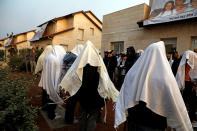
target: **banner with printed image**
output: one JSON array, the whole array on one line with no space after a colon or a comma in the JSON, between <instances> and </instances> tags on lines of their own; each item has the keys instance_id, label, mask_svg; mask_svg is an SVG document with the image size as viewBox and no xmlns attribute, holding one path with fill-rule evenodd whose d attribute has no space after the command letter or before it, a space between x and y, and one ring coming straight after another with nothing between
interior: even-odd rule
<instances>
[{"instance_id":1,"label":"banner with printed image","mask_svg":"<svg viewBox=\"0 0 197 131\"><path fill-rule=\"evenodd\" d=\"M150 14L149 19L145 20L143 23L144 25L148 25L153 24L162 23L174 21L186 19L197 17L197 0L153 0L153 4L152 5Z\"/></svg>"}]
</instances>

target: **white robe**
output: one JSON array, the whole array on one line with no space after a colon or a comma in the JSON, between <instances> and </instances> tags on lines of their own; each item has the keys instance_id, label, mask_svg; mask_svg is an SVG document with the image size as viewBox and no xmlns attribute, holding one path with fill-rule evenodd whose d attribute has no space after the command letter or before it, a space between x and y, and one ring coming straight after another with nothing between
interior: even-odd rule
<instances>
[{"instance_id":1,"label":"white robe","mask_svg":"<svg viewBox=\"0 0 197 131\"><path fill-rule=\"evenodd\" d=\"M84 47L82 44L79 44L75 46L71 52L77 56L80 54Z\"/></svg>"},{"instance_id":2,"label":"white robe","mask_svg":"<svg viewBox=\"0 0 197 131\"><path fill-rule=\"evenodd\" d=\"M87 65L85 64L89 64L92 66L98 67L98 71L100 76L99 79L99 83L98 90L99 94L102 98L106 98L111 99L115 102L116 102L119 93L114 86L110 79L107 71L103 61L97 50L93 44L89 41L87 41L85 46L84 48L71 67L68 71L60 84L61 87L72 96L77 93L82 84L83 68Z\"/></svg>"},{"instance_id":3,"label":"white robe","mask_svg":"<svg viewBox=\"0 0 197 131\"><path fill-rule=\"evenodd\" d=\"M191 80L197 79L197 54L194 52L189 50L187 51L183 54L183 55L180 63L178 69L176 76L176 79L179 87L182 91L185 87L185 68L186 60L188 60L187 63L191 68L189 73Z\"/></svg>"},{"instance_id":4,"label":"white robe","mask_svg":"<svg viewBox=\"0 0 197 131\"><path fill-rule=\"evenodd\" d=\"M41 79L39 85L39 87L42 87L47 93L52 101L57 104L63 104L63 100L60 98L58 94L59 90L58 85L60 81L59 80L60 75L62 68L63 58L66 52L65 51L63 47L59 46L54 46L52 51L45 59L42 74Z\"/></svg>"},{"instance_id":5,"label":"white robe","mask_svg":"<svg viewBox=\"0 0 197 131\"><path fill-rule=\"evenodd\" d=\"M40 70L41 72L43 68L43 64L46 57L47 56L50 54L53 48L52 45L48 45L44 50L42 54L39 56L35 70L35 74L37 74Z\"/></svg>"},{"instance_id":6,"label":"white robe","mask_svg":"<svg viewBox=\"0 0 197 131\"><path fill-rule=\"evenodd\" d=\"M161 41L150 45L145 51L138 59L131 69L128 71L121 89L115 109L115 123L114 127L117 127L126 120L126 116L125 112L130 108L133 107L139 103L140 100L146 103L147 108L159 115L166 117L168 126L176 129L176 131L192 131L192 126L184 103L179 89L166 56L164 42Z\"/></svg>"}]
</instances>

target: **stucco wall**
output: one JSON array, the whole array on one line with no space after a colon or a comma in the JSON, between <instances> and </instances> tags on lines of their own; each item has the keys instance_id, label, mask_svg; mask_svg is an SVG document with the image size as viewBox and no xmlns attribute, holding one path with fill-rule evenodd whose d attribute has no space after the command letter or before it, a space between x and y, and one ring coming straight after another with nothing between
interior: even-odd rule
<instances>
[{"instance_id":1,"label":"stucco wall","mask_svg":"<svg viewBox=\"0 0 197 131\"><path fill-rule=\"evenodd\" d=\"M112 42L120 41L124 41L124 51L125 49L125 52L127 47L132 45L133 46L137 49L144 49L151 43L159 41L164 38L176 38L177 40L177 50L181 55L186 49L191 49L192 45L192 42L191 37L193 36L197 36L197 29L194 27L197 27L197 23L195 22L190 21L184 22L184 21L173 23L160 24L148 27L140 28L138 27L137 22L137 21L141 20L146 17L145 9L149 9L143 4L142 4L140 5L123 10L109 14L104 16L103 21L102 47L102 51L107 50L112 48L111 43Z\"/></svg>"},{"instance_id":2,"label":"stucco wall","mask_svg":"<svg viewBox=\"0 0 197 131\"><path fill-rule=\"evenodd\" d=\"M22 35L17 35L16 38L16 43L19 42L27 40L26 34L20 34Z\"/></svg>"},{"instance_id":3,"label":"stucco wall","mask_svg":"<svg viewBox=\"0 0 197 131\"><path fill-rule=\"evenodd\" d=\"M70 18L66 18L58 20L57 19L56 26L56 32L59 32L67 29L73 27L73 17L68 17Z\"/></svg>"},{"instance_id":4,"label":"stucco wall","mask_svg":"<svg viewBox=\"0 0 197 131\"><path fill-rule=\"evenodd\" d=\"M89 12L86 12L86 13L97 25L101 28L102 28L102 24Z\"/></svg>"},{"instance_id":5,"label":"stucco wall","mask_svg":"<svg viewBox=\"0 0 197 131\"><path fill-rule=\"evenodd\" d=\"M62 45L66 47L68 47L67 51L71 51L77 44L83 44L88 40L92 41L95 44L96 48L100 49L101 47L101 32L88 18L81 13L77 13L79 14L75 14L74 17L70 17L66 19L63 19L57 20L56 24L51 25L53 24L47 26L47 29L44 34L45 37L47 33L50 34L47 32L53 32L50 30L54 30L54 27L56 27L56 32L59 32L69 28L74 27L74 29L54 35L52 39L50 41L49 39L45 40L40 40L32 43L31 45L34 47L40 47L38 48L44 47L49 44L56 45ZM84 39L82 40L77 39L78 34L78 30L79 28L82 29L84 29ZM95 29L94 30L94 35L92 35L92 31L91 28Z\"/></svg>"},{"instance_id":6,"label":"stucco wall","mask_svg":"<svg viewBox=\"0 0 197 131\"><path fill-rule=\"evenodd\" d=\"M26 34L27 40L31 40L35 34L35 32L27 32Z\"/></svg>"},{"instance_id":7,"label":"stucco wall","mask_svg":"<svg viewBox=\"0 0 197 131\"><path fill-rule=\"evenodd\" d=\"M1 45L4 45L4 41L2 39L0 42Z\"/></svg>"},{"instance_id":8,"label":"stucco wall","mask_svg":"<svg viewBox=\"0 0 197 131\"><path fill-rule=\"evenodd\" d=\"M47 26L43 35L43 36L47 36L52 34L55 33L56 25L56 23L54 22L50 22Z\"/></svg>"},{"instance_id":9,"label":"stucco wall","mask_svg":"<svg viewBox=\"0 0 197 131\"><path fill-rule=\"evenodd\" d=\"M68 51L72 50L74 41L73 34L73 30L70 31L66 32L65 32L54 36L52 41L52 45L63 45L68 46L67 52Z\"/></svg>"},{"instance_id":10,"label":"stucco wall","mask_svg":"<svg viewBox=\"0 0 197 131\"><path fill-rule=\"evenodd\" d=\"M7 42L8 38L7 37L4 41L4 44Z\"/></svg>"},{"instance_id":11,"label":"stucco wall","mask_svg":"<svg viewBox=\"0 0 197 131\"><path fill-rule=\"evenodd\" d=\"M30 43L29 41L25 41L25 42L18 43L16 46L18 50L23 49L31 48Z\"/></svg>"},{"instance_id":12,"label":"stucco wall","mask_svg":"<svg viewBox=\"0 0 197 131\"><path fill-rule=\"evenodd\" d=\"M74 15L74 27L75 27L73 36L74 38L74 45L82 43L83 45L88 40L92 41L94 45L95 45L97 49L101 49L101 37L102 33L90 20L81 13ZM81 40L77 39L79 34L77 33L79 33L78 29L84 29L84 36L83 40ZM94 35L92 35L90 27L91 28L95 29L94 30Z\"/></svg>"},{"instance_id":13,"label":"stucco wall","mask_svg":"<svg viewBox=\"0 0 197 131\"><path fill-rule=\"evenodd\" d=\"M39 49L44 48L48 45L52 45L52 40L51 39L47 39L45 40L40 40L35 42L31 42L31 46L35 48L38 47Z\"/></svg>"},{"instance_id":14,"label":"stucco wall","mask_svg":"<svg viewBox=\"0 0 197 131\"><path fill-rule=\"evenodd\" d=\"M131 40L134 40L129 38L130 37L134 37L135 40L137 38L135 38L137 34L133 33L135 32L139 32L137 31L140 30L137 24L138 19L139 20L142 20L144 17L144 4L140 4L142 5L139 5L122 10L106 15L103 18L103 25L102 42L102 46L101 50L103 55L103 51L106 50L112 49L112 47L111 43L114 42L120 41L124 41L124 48L125 50L127 46L131 45Z\"/></svg>"}]
</instances>

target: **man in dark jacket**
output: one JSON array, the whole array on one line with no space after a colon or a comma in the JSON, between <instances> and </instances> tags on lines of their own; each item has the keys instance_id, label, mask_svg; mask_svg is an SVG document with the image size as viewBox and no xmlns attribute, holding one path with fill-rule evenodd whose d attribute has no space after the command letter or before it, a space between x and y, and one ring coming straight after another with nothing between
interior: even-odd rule
<instances>
[{"instance_id":1,"label":"man in dark jacket","mask_svg":"<svg viewBox=\"0 0 197 131\"><path fill-rule=\"evenodd\" d=\"M174 56L174 61L171 68L172 68L172 71L173 73L175 77L177 72L181 59L181 58L178 53L179 52L175 52L173 58Z\"/></svg>"},{"instance_id":2,"label":"man in dark jacket","mask_svg":"<svg viewBox=\"0 0 197 131\"><path fill-rule=\"evenodd\" d=\"M108 63L108 51L105 51L104 54L103 60L106 67L107 67Z\"/></svg>"},{"instance_id":3,"label":"man in dark jacket","mask_svg":"<svg viewBox=\"0 0 197 131\"><path fill-rule=\"evenodd\" d=\"M117 65L117 59L115 55L112 53L114 53L113 50L109 53L108 57L108 61L109 59L107 67L108 73L110 77L111 81L114 81L114 75L115 69Z\"/></svg>"},{"instance_id":4,"label":"man in dark jacket","mask_svg":"<svg viewBox=\"0 0 197 131\"><path fill-rule=\"evenodd\" d=\"M127 59L125 63L126 71L127 73L132 66L133 66L137 59L138 58L136 54L135 50L133 46L131 46L127 48Z\"/></svg>"},{"instance_id":5,"label":"man in dark jacket","mask_svg":"<svg viewBox=\"0 0 197 131\"><path fill-rule=\"evenodd\" d=\"M100 114L101 107L105 106L104 105L104 100L99 94L97 89L99 84L99 73L97 72L97 68L99 67L94 67L88 64L83 68L83 79L81 87L77 93L76 95L79 101L80 105L80 131L94 131L94 130L96 127L96 120L99 118Z\"/></svg>"}]
</instances>

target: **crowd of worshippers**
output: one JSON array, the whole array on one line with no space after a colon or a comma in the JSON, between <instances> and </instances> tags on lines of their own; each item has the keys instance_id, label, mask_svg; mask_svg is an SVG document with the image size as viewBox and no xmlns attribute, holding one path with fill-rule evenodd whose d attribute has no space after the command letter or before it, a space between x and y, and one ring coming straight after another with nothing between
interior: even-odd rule
<instances>
[{"instance_id":1,"label":"crowd of worshippers","mask_svg":"<svg viewBox=\"0 0 197 131\"><path fill-rule=\"evenodd\" d=\"M176 51L172 57L167 58L164 41L160 41L149 45L144 52L141 50L136 54L134 47L129 47L126 54L113 55L113 51L105 52L104 59L100 56L99 52L91 41L87 41L85 45L79 44L75 46L71 52L66 52L62 46L57 45L52 47L51 45L47 46L38 59L35 71L35 74L41 72L41 78L39 84L43 91L42 100L42 110L46 112L49 119L53 120L59 117L64 117L66 124L74 124L76 120L75 114L76 104L79 103L79 121L80 131L94 131L96 128L96 123L101 120L106 123L107 111L107 107L106 100L111 100L114 104L115 113L114 128L118 128L120 124L124 124L128 131L163 131L167 128L170 127L178 131L192 131L193 129L191 123L195 121L196 103L197 55L194 51L186 51L181 58ZM65 116L61 116L56 110L57 106L61 106L65 104ZM120 91L115 88L114 83L112 82L119 81ZM104 106L104 117L102 119L101 110ZM176 66L176 73L172 71Z\"/></svg>"},{"instance_id":2,"label":"crowd of worshippers","mask_svg":"<svg viewBox=\"0 0 197 131\"><path fill-rule=\"evenodd\" d=\"M140 56L143 52L141 49L136 52L133 46L127 48L127 52L126 54L122 53L114 55L114 51L113 50L105 51L104 54L103 60L107 69L109 76L111 80L111 82L112 80L119 90L124 80L124 78L126 74L135 62Z\"/></svg>"}]
</instances>

